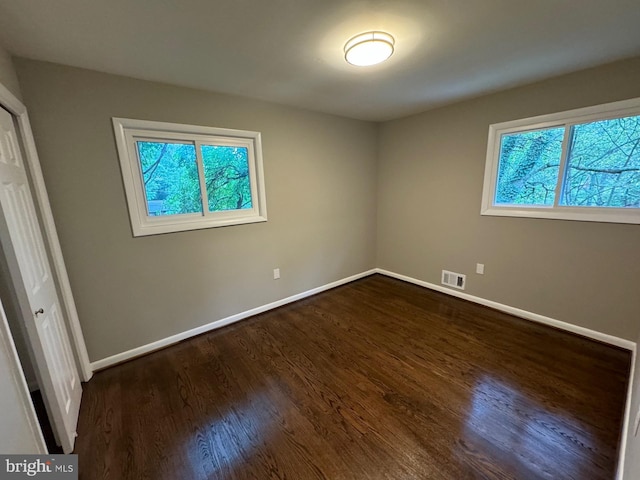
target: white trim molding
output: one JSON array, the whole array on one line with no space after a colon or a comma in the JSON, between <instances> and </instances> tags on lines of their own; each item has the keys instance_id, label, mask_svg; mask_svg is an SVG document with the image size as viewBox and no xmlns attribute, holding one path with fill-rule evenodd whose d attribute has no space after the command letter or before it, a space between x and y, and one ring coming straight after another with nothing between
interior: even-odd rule
<instances>
[{"instance_id":1,"label":"white trim molding","mask_svg":"<svg viewBox=\"0 0 640 480\"><path fill-rule=\"evenodd\" d=\"M375 273L378 273L456 297L498 310L518 317L538 323L550 326L595 340L632 351L634 351L636 346L635 342L618 337L575 325L562 321L507 305L458 291L383 269L377 268Z\"/></svg>"},{"instance_id":2,"label":"white trim molding","mask_svg":"<svg viewBox=\"0 0 640 480\"><path fill-rule=\"evenodd\" d=\"M19 131L25 151L25 157L33 184L33 189L37 204L41 214L46 241L51 253L54 274L60 289L62 303L66 316L68 329L73 339L75 358L83 381L88 381L92 375L92 371L69 280L46 188L26 107L7 88L0 84L0 105L16 117Z\"/></svg>"},{"instance_id":3,"label":"white trim molding","mask_svg":"<svg viewBox=\"0 0 640 480\"><path fill-rule=\"evenodd\" d=\"M344 278L267 304L224 318L209 323L171 336L91 363L91 366L94 371L100 370L121 363L166 347L187 339L225 326L308 297L371 275L377 272L375 268L367 271Z\"/></svg>"},{"instance_id":4,"label":"white trim molding","mask_svg":"<svg viewBox=\"0 0 640 480\"><path fill-rule=\"evenodd\" d=\"M266 196L260 132L122 118L113 117L112 121L133 235L137 237L141 236L261 222L267 222ZM185 147L193 151L192 166L196 167L192 180L197 182L198 195L200 203L200 212L152 214L142 163L141 145L159 144ZM204 150L211 147L221 148L246 152L247 181L249 189L250 204L228 210L212 210L209 203L207 181L207 165ZM157 160L154 155L155 166L164 157L162 152ZM164 200L154 200L163 204Z\"/></svg>"}]
</instances>

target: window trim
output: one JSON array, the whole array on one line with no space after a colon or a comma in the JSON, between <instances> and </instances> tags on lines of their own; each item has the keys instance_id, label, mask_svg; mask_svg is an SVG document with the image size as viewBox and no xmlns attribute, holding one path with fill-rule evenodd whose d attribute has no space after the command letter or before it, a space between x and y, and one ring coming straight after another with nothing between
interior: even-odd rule
<instances>
[{"instance_id":1,"label":"window trim","mask_svg":"<svg viewBox=\"0 0 640 480\"><path fill-rule=\"evenodd\" d=\"M112 120L131 225L134 237L217 227L263 222L267 221L266 201L260 132L132 119L112 117ZM166 140L193 143L196 150L201 191L203 178L203 167L198 150L202 144L237 146L247 148L248 152L250 185L252 198L252 208L248 209L208 212L207 192L203 190L203 213L159 216L148 216L147 206L137 150L135 146L135 139Z\"/></svg>"},{"instance_id":2,"label":"window trim","mask_svg":"<svg viewBox=\"0 0 640 480\"><path fill-rule=\"evenodd\" d=\"M640 98L626 100L561 112L494 124L490 125L489 129L482 198L481 215L570 220L616 223L640 224L640 208L631 209L607 207L569 207L559 205L560 198L567 160L567 147L570 128L576 124L636 115L640 115ZM553 206L507 206L494 204L502 134L528 131L553 127L565 127L565 132L562 148L562 154L555 200Z\"/></svg>"}]
</instances>

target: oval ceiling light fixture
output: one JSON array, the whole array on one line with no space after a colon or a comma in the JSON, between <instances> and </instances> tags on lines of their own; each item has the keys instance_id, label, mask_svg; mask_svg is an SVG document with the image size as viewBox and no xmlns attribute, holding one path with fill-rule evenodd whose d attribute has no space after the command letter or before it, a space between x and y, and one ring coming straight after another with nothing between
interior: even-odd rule
<instances>
[{"instance_id":1,"label":"oval ceiling light fixture","mask_svg":"<svg viewBox=\"0 0 640 480\"><path fill-rule=\"evenodd\" d=\"M345 60L349 63L356 66L371 66L382 62L386 60L393 54L395 40L390 34L379 31L372 31L357 35L348 40L344 47L345 56Z\"/></svg>"}]
</instances>

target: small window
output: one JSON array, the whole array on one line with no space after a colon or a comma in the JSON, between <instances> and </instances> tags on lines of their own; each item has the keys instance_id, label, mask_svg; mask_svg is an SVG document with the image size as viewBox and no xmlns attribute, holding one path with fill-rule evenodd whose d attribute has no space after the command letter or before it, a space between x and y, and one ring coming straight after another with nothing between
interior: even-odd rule
<instances>
[{"instance_id":1,"label":"small window","mask_svg":"<svg viewBox=\"0 0 640 480\"><path fill-rule=\"evenodd\" d=\"M625 101L550 115L492 125L490 129L481 214L488 215L529 217L627 223L640 223L640 99Z\"/></svg>"},{"instance_id":2,"label":"small window","mask_svg":"<svg viewBox=\"0 0 640 480\"><path fill-rule=\"evenodd\" d=\"M260 133L245 131L116 118L113 122L121 168L134 236L139 236L266 221L266 204L264 187Z\"/></svg>"}]
</instances>

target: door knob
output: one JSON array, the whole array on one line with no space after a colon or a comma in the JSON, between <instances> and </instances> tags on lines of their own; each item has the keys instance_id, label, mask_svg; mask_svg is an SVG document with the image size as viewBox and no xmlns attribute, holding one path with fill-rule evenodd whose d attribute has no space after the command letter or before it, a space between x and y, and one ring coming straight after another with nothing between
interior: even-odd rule
<instances>
[{"instance_id":1,"label":"door knob","mask_svg":"<svg viewBox=\"0 0 640 480\"><path fill-rule=\"evenodd\" d=\"M40 309L34 312L35 316L38 316L39 314L43 314L45 309L41 308Z\"/></svg>"}]
</instances>

